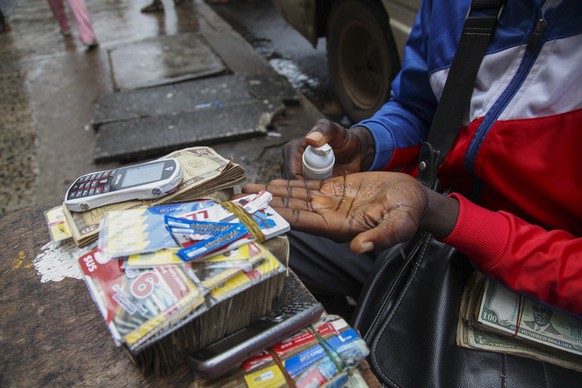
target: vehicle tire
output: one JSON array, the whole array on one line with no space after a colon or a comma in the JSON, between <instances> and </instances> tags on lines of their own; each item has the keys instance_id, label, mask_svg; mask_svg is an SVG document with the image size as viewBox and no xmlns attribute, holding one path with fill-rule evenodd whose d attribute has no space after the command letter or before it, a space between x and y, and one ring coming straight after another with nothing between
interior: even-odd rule
<instances>
[{"instance_id":1,"label":"vehicle tire","mask_svg":"<svg viewBox=\"0 0 582 388\"><path fill-rule=\"evenodd\" d=\"M400 60L390 27L387 13L379 1L369 0L340 0L335 4L330 13L327 23L327 50L328 64L337 97L347 116L355 123L370 116L374 113L385 103L390 94L390 83L400 69Z\"/></svg>"}]
</instances>

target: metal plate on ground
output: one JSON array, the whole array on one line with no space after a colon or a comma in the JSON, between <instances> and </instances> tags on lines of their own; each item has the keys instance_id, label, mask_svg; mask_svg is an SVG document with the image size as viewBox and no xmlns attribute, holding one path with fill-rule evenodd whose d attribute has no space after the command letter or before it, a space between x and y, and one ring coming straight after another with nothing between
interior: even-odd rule
<instances>
[{"instance_id":1,"label":"metal plate on ground","mask_svg":"<svg viewBox=\"0 0 582 388\"><path fill-rule=\"evenodd\" d=\"M238 103L242 100L250 99L276 101L272 104L278 106L283 102L275 96L269 98L263 93L259 96L250 94L250 83L253 89L258 89L258 85L253 85L253 80L249 81L245 75L224 75L220 76L182 82L180 83L149 88L123 91L111 93L102 96L98 102L92 122L94 129L98 130L101 125L117 121L130 120L160 115L172 114L195 111L213 106L218 107ZM267 81L262 83L263 89L268 85Z\"/></svg>"},{"instance_id":2,"label":"metal plate on ground","mask_svg":"<svg viewBox=\"0 0 582 388\"><path fill-rule=\"evenodd\" d=\"M95 163L103 163L111 161L135 161L160 156L175 150L196 145L210 145L222 142L265 135L272 118L276 112L262 102L250 99L246 99L237 104L221 106L213 106L195 111L149 117L140 119L116 122L102 125L98 133L94 157Z\"/></svg>"},{"instance_id":3,"label":"metal plate on ground","mask_svg":"<svg viewBox=\"0 0 582 388\"><path fill-rule=\"evenodd\" d=\"M200 39L197 33L166 36L159 36L118 46L109 51L113 75L114 89L123 90L155 86L217 74L226 70L220 58Z\"/></svg>"}]
</instances>

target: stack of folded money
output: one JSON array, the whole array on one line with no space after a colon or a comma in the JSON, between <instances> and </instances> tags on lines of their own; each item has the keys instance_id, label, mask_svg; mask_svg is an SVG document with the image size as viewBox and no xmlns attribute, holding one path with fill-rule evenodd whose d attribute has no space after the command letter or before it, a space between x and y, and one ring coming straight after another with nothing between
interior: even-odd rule
<instances>
[{"instance_id":1,"label":"stack of folded money","mask_svg":"<svg viewBox=\"0 0 582 388\"><path fill-rule=\"evenodd\" d=\"M516 293L477 271L468 282L463 293L459 314L460 318L457 331L457 345L464 347L518 355L550 363L566 368L582 371L582 320L574 316Z\"/></svg>"},{"instance_id":2,"label":"stack of folded money","mask_svg":"<svg viewBox=\"0 0 582 388\"><path fill-rule=\"evenodd\" d=\"M238 164L224 158L209 147L192 147L173 152L163 158L177 158L183 172L183 179L176 191L172 193L154 201L147 201L137 200L99 207L85 212L71 212L63 205L63 211L66 221L77 246L83 247L97 240L100 220L110 211L131 209L165 204L191 201L202 198L212 199L220 202L228 200L233 195L233 187L245 181L244 169Z\"/></svg>"}]
</instances>

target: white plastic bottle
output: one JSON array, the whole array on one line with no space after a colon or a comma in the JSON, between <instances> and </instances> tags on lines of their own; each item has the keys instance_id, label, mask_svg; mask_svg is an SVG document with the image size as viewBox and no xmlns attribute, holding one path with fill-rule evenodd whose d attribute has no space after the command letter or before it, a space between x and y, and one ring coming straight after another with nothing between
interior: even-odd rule
<instances>
[{"instance_id":1,"label":"white plastic bottle","mask_svg":"<svg viewBox=\"0 0 582 388\"><path fill-rule=\"evenodd\" d=\"M335 157L332 148L327 143L322 146L318 147L307 146L303 154L302 159L303 166L302 167L302 175L307 179L326 179L332 177L333 168L335 161Z\"/></svg>"}]
</instances>

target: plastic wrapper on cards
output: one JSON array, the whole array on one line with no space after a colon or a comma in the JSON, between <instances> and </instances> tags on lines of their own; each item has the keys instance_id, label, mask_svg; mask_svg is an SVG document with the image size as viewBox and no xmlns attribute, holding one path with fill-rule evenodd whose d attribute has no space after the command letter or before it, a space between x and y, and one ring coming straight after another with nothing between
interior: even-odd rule
<instances>
[{"instance_id":1,"label":"plastic wrapper on cards","mask_svg":"<svg viewBox=\"0 0 582 388\"><path fill-rule=\"evenodd\" d=\"M250 243L226 254L216 255L198 263L184 263L169 250L145 256L173 256L173 260L179 262L152 265L151 257L145 261L151 266L129 266L126 260L103 260L97 248L80 257L78 261L84 275L86 284L104 319L116 345L126 346L132 352L138 352L145 347L195 319L217 304L249 289L254 286L286 271L285 267L263 246L257 243ZM140 261L140 255L134 255L133 261Z\"/></svg>"},{"instance_id":2,"label":"plastic wrapper on cards","mask_svg":"<svg viewBox=\"0 0 582 388\"><path fill-rule=\"evenodd\" d=\"M225 288L232 288L232 284L227 285L226 282L236 276L244 273L249 274L253 273L259 268L264 269L265 267L260 267L268 260L272 258L272 254L261 244L254 242L248 242L243 245L234 249L208 257L199 262L185 263L176 255L177 249L166 249L152 253L131 255L127 259L126 268L147 268L159 266L178 265L182 265L190 276L199 287L203 289L205 293L209 292L215 288L219 287L223 290L215 293L221 295L226 293ZM278 260L275 266L279 266Z\"/></svg>"},{"instance_id":3,"label":"plastic wrapper on cards","mask_svg":"<svg viewBox=\"0 0 582 388\"><path fill-rule=\"evenodd\" d=\"M212 201L204 200L193 202L116 211L110 211L101 221L99 227L98 247L103 261L118 258L123 258L136 254L156 252L163 249L179 247L173 237L166 229L163 218L167 215L189 213L198 211L217 205Z\"/></svg>"},{"instance_id":4,"label":"plastic wrapper on cards","mask_svg":"<svg viewBox=\"0 0 582 388\"><path fill-rule=\"evenodd\" d=\"M209 200L204 200L175 206L167 206L111 212L101 221L99 235L99 248L103 256L107 259L154 252L166 249L179 248L176 253L184 262L199 261L216 254L228 251L255 240L245 225L241 224L237 217L222 205ZM289 231L289 224L268 205L268 201L258 201L259 206L253 206L259 198L265 197L265 193L243 197L231 202L251 213L265 240ZM183 219L185 223L205 222L223 225L233 224L230 228L218 229L213 233L201 237L200 234L190 233L167 221Z\"/></svg>"},{"instance_id":5,"label":"plastic wrapper on cards","mask_svg":"<svg viewBox=\"0 0 582 388\"><path fill-rule=\"evenodd\" d=\"M104 319L116 345L126 344L130 350L134 351L158 335L164 333L183 317L192 313L201 314L207 309L200 289L181 266L159 266L148 268L122 268L123 260L102 260L97 249L92 251L80 257L78 261L84 275L86 284Z\"/></svg>"},{"instance_id":6,"label":"plastic wrapper on cards","mask_svg":"<svg viewBox=\"0 0 582 388\"><path fill-rule=\"evenodd\" d=\"M241 364L240 367L219 379L207 379L200 377L195 380L191 388L206 388L222 386L227 388L245 386L251 388L264 388L294 386L299 388L308 387L363 387L367 386L357 368L360 364L369 354L369 350L365 342L358 334L345 320L337 316L324 314L320 321L271 347L255 353ZM288 380L293 380L291 385Z\"/></svg>"}]
</instances>

